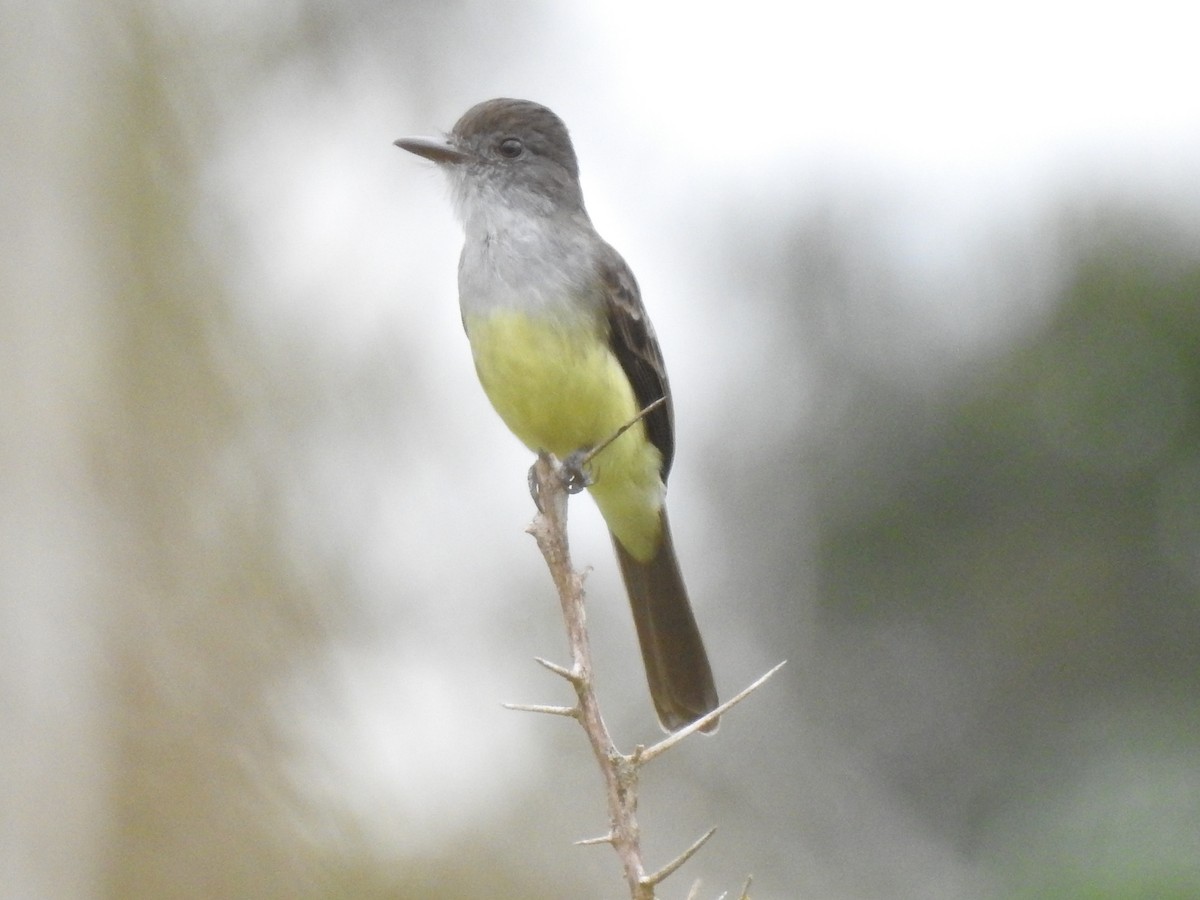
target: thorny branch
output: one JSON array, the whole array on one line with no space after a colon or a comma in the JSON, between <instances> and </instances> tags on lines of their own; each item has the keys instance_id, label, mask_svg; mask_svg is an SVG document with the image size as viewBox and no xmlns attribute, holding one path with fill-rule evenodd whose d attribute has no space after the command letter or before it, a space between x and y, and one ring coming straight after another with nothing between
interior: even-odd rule
<instances>
[{"instance_id":1,"label":"thorny branch","mask_svg":"<svg viewBox=\"0 0 1200 900\"><path fill-rule=\"evenodd\" d=\"M582 844L610 843L620 858L632 900L655 900L655 887L690 859L712 836L716 829L711 829L673 860L649 875L643 863L637 817L639 769L744 699L783 666L783 662L713 712L648 748L637 746L631 755L619 752L604 722L592 682L591 651L587 632L582 578L571 565L567 533L567 501L575 480L554 457L542 454L530 471L530 483L539 511L528 531L534 536L550 570L560 601L571 653L571 664L568 668L539 658L538 663L568 681L574 689L577 703L572 707L525 704L505 704L508 708L575 718L583 727L605 781L610 827L608 834L578 842ZM748 898L749 880L741 896Z\"/></svg>"}]
</instances>

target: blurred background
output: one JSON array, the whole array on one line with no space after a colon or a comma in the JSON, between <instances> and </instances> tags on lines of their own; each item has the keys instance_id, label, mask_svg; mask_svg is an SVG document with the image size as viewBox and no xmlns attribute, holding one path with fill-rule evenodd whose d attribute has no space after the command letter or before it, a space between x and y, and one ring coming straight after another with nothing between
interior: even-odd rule
<instances>
[{"instance_id":1,"label":"blurred background","mask_svg":"<svg viewBox=\"0 0 1200 900\"><path fill-rule=\"evenodd\" d=\"M572 127L593 220L637 272L671 371L679 435L670 499L677 544L722 690L729 696L782 658L790 664L707 739L693 741L645 772L641 810L649 866L659 865L713 824L718 835L661 893L682 898L695 877L712 898L755 875L755 898L1188 898L1200 896L1200 67L1188 5L1181 3L841 4L494 4L456 0L363 3L89 0L30 5L4 0L0 103L4 251L0 263L0 893L5 898L611 898L625 895L612 851L570 845L606 829L600 778L579 730L563 720L504 712L502 701L566 703L566 688L530 661L567 653L550 580L528 535L527 453L503 428L478 389L457 315L455 269L460 238L439 173L390 142L448 129L469 105L492 96L528 97L554 107ZM615 564L596 510L583 498L572 504L573 551L588 580L599 687L614 734L625 747L658 737Z\"/></svg>"}]
</instances>

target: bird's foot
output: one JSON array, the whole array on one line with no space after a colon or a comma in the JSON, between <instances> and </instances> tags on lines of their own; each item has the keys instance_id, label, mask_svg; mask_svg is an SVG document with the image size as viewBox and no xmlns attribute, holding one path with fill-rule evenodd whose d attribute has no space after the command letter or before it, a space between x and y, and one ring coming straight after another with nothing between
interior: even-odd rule
<instances>
[{"instance_id":1,"label":"bird's foot","mask_svg":"<svg viewBox=\"0 0 1200 900\"><path fill-rule=\"evenodd\" d=\"M540 482L537 470L538 462L534 462L530 467L527 474L527 482L530 495L539 513L546 513L541 501L541 493Z\"/></svg>"},{"instance_id":2,"label":"bird's foot","mask_svg":"<svg viewBox=\"0 0 1200 900\"><path fill-rule=\"evenodd\" d=\"M594 483L592 477L584 468L590 454L590 449L581 449L572 453L561 462L561 476L564 485L569 494L577 494Z\"/></svg>"}]
</instances>

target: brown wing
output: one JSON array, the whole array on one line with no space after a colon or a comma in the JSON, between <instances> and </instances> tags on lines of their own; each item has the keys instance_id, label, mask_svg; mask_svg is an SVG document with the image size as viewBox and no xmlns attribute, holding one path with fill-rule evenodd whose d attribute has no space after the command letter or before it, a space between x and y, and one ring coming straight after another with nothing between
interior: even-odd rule
<instances>
[{"instance_id":1,"label":"brown wing","mask_svg":"<svg viewBox=\"0 0 1200 900\"><path fill-rule=\"evenodd\" d=\"M640 408L644 408L660 398L666 397L666 402L648 414L644 420L649 439L659 450L662 456L661 476L665 484L673 461L674 447L673 412L668 381L660 348L642 302L637 282L628 266L617 252L606 246L606 253L600 262L606 289L606 309L610 346L630 381Z\"/></svg>"}]
</instances>

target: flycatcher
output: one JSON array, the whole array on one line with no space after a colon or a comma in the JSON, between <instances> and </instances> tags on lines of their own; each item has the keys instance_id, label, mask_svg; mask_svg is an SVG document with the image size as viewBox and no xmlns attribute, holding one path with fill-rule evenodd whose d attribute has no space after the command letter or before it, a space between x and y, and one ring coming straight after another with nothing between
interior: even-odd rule
<instances>
[{"instance_id":1,"label":"flycatcher","mask_svg":"<svg viewBox=\"0 0 1200 900\"><path fill-rule=\"evenodd\" d=\"M597 234L584 207L576 156L564 123L550 109L529 101L496 98L468 109L444 139L416 137L397 140L395 145L435 162L447 174L465 235L458 275L462 319L483 389L508 428L533 452L546 451L562 459L598 446L660 397L666 400L592 458L583 475L609 529L629 597L651 693L661 724L673 732L715 708L719 702L706 652L687 596L672 541L663 497L674 451L673 413L663 360L634 276L621 256Z\"/></svg>"}]
</instances>

